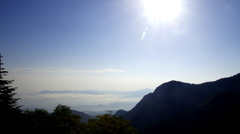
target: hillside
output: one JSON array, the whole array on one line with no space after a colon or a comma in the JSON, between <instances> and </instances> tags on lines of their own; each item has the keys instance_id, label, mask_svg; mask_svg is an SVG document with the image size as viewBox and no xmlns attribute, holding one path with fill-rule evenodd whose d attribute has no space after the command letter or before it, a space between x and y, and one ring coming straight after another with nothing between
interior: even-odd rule
<instances>
[{"instance_id":1,"label":"hillside","mask_svg":"<svg viewBox=\"0 0 240 134\"><path fill-rule=\"evenodd\" d=\"M75 110L71 110L72 114L80 115L82 117L80 121L83 123L89 122L88 121L89 118L94 118L88 115L83 112L80 112Z\"/></svg>"},{"instance_id":2,"label":"hillside","mask_svg":"<svg viewBox=\"0 0 240 134\"><path fill-rule=\"evenodd\" d=\"M115 113L116 117L119 117L125 114L127 111L120 109L122 110L119 110Z\"/></svg>"},{"instance_id":3,"label":"hillside","mask_svg":"<svg viewBox=\"0 0 240 134\"><path fill-rule=\"evenodd\" d=\"M161 133L205 133L206 131L215 133L220 132L236 133L239 132L239 126L240 114L239 116L240 108L240 92L232 91L233 90L228 90L226 91L221 91L217 93L208 100L192 109L185 112L173 118L156 123L144 130L144 133L148 134Z\"/></svg>"},{"instance_id":4,"label":"hillside","mask_svg":"<svg viewBox=\"0 0 240 134\"><path fill-rule=\"evenodd\" d=\"M195 107L197 105L206 101L218 91L223 91L229 88L235 84L240 82L240 74L227 78L223 78L212 82L208 82L200 84L193 84L185 83L178 81L171 81L163 84L156 88L154 92L144 96L142 100L131 110L122 116L126 119L131 120L131 125L138 129L142 130L146 127L158 122L168 119L172 117L177 116L185 111Z\"/></svg>"}]
</instances>

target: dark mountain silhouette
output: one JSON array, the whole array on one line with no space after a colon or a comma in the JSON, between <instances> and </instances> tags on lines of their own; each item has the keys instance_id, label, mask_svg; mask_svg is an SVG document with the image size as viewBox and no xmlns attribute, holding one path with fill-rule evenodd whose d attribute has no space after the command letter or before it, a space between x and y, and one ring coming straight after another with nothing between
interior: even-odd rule
<instances>
[{"instance_id":1,"label":"dark mountain silhouette","mask_svg":"<svg viewBox=\"0 0 240 134\"><path fill-rule=\"evenodd\" d=\"M89 122L88 121L89 118L94 118L88 115L83 112L78 111L74 110L71 110L72 114L74 114L79 115L83 118L79 120L83 123Z\"/></svg>"},{"instance_id":2,"label":"dark mountain silhouette","mask_svg":"<svg viewBox=\"0 0 240 134\"><path fill-rule=\"evenodd\" d=\"M163 84L156 88L156 90L152 93L145 95L141 101L131 110L122 116L126 119L131 120L131 125L138 129L142 130L146 127L151 125L157 122L160 122L175 116L177 116L182 113L189 109L193 108L197 105L207 100L217 92L219 91L223 91L227 89L232 87L232 88L236 87L236 83L240 83L240 74L227 78L223 78L213 82L208 82L200 84L193 84L185 83L177 81L171 81Z\"/></svg>"},{"instance_id":3,"label":"dark mountain silhouette","mask_svg":"<svg viewBox=\"0 0 240 134\"><path fill-rule=\"evenodd\" d=\"M127 111L120 109L122 110L119 110L115 113L116 117L119 117L125 114L126 112L127 114Z\"/></svg>"},{"instance_id":4,"label":"dark mountain silhouette","mask_svg":"<svg viewBox=\"0 0 240 134\"><path fill-rule=\"evenodd\" d=\"M208 132L221 133L225 132L230 133L238 133L239 131L239 123L238 123L240 119L240 92L237 92L230 89L230 90L218 92L208 100L192 109L188 110L185 112L176 117L156 123L144 130L144 133L148 134L169 133L185 133L183 134L190 133L188 134L197 133L204 133ZM238 88L240 87L240 84L238 84Z\"/></svg>"}]
</instances>

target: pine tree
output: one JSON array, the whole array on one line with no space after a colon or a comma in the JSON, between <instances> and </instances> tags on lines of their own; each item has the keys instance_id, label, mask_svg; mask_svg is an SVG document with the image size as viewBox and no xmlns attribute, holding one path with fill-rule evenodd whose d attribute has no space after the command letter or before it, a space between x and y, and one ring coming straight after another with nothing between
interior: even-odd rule
<instances>
[{"instance_id":1,"label":"pine tree","mask_svg":"<svg viewBox=\"0 0 240 134\"><path fill-rule=\"evenodd\" d=\"M14 81L12 80L3 80L3 76L7 76L5 75L9 72L8 71L4 71L4 68L1 67L1 65L3 65L2 61L1 63L1 58L4 56L1 56L1 52L0 54L0 114L6 114L10 112L14 112L19 111L20 106L18 106L17 102L18 98L15 98L13 97L16 93L13 92L17 89L15 88L14 88L10 86L9 85Z\"/></svg>"},{"instance_id":2,"label":"pine tree","mask_svg":"<svg viewBox=\"0 0 240 134\"><path fill-rule=\"evenodd\" d=\"M1 61L1 59L3 56L2 57L0 52L0 116L1 122L0 121L1 131L4 133L12 133L21 132L21 113L20 106L18 106L17 102L18 98L14 98L15 93L13 92L17 89L12 87L9 85L14 81L12 80L4 80L3 77L4 75L5 77L8 72L9 71L4 71L4 68L1 67L3 64ZM14 126L14 128L11 127Z\"/></svg>"}]
</instances>

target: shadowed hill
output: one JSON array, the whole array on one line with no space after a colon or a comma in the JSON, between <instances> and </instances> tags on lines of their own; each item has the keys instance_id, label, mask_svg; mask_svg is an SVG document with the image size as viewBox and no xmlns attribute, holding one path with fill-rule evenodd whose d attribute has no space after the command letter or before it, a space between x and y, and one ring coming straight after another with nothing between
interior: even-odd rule
<instances>
[{"instance_id":1,"label":"shadowed hill","mask_svg":"<svg viewBox=\"0 0 240 134\"><path fill-rule=\"evenodd\" d=\"M240 109L240 92L232 91L233 90L229 90L225 91L221 91L212 96L210 99L192 109L188 110L180 115L173 118L167 120L161 121L150 126L143 132L145 133L154 134L154 133L158 134L159 133L192 133L202 133L211 132L218 133L222 132L233 133L238 133L239 131L239 127L240 113L239 115Z\"/></svg>"},{"instance_id":2,"label":"shadowed hill","mask_svg":"<svg viewBox=\"0 0 240 134\"><path fill-rule=\"evenodd\" d=\"M89 118L94 118L88 115L83 112L78 111L74 110L71 110L72 114L79 115L83 118L79 120L83 123L89 122L88 121Z\"/></svg>"},{"instance_id":3,"label":"shadowed hill","mask_svg":"<svg viewBox=\"0 0 240 134\"><path fill-rule=\"evenodd\" d=\"M208 82L200 84L193 84L185 83L177 81L171 81L163 84L156 88L154 92L144 96L142 100L131 110L122 116L126 119L131 120L131 124L138 129L143 129L143 128L152 124L178 115L189 109L194 107L199 104L204 102L217 92L221 90L223 91L230 87L234 84L240 82L240 74L227 78L220 79L216 81L212 82Z\"/></svg>"},{"instance_id":4,"label":"shadowed hill","mask_svg":"<svg viewBox=\"0 0 240 134\"><path fill-rule=\"evenodd\" d=\"M115 113L116 117L119 117L125 114L127 111L120 109L122 110L119 110Z\"/></svg>"}]
</instances>

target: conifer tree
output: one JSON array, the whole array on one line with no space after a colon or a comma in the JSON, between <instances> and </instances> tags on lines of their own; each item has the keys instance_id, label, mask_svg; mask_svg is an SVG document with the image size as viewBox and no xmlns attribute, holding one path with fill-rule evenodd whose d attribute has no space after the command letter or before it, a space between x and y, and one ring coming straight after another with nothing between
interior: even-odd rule
<instances>
[{"instance_id":1,"label":"conifer tree","mask_svg":"<svg viewBox=\"0 0 240 134\"><path fill-rule=\"evenodd\" d=\"M15 93L13 92L17 89L12 87L9 85L14 81L12 80L4 80L3 77L4 75L5 77L8 72L9 71L4 71L4 68L2 68L3 62L2 64L1 59L2 57L0 52L0 114L1 124L0 122L1 127L1 131L4 133L13 133L20 132L21 130L21 113L20 106L18 106L17 102L18 98L14 98ZM14 128L11 127L15 126L14 127Z\"/></svg>"},{"instance_id":2,"label":"conifer tree","mask_svg":"<svg viewBox=\"0 0 240 134\"><path fill-rule=\"evenodd\" d=\"M16 112L20 110L20 106L18 106L17 102L18 98L15 98L13 97L16 93L13 92L17 89L10 86L10 84L14 81L12 80L3 80L3 76L7 76L5 75L9 72L8 71L4 71L4 68L2 68L3 63L2 63L1 59L3 56L2 57L0 52L0 114L8 114L6 113Z\"/></svg>"}]
</instances>

